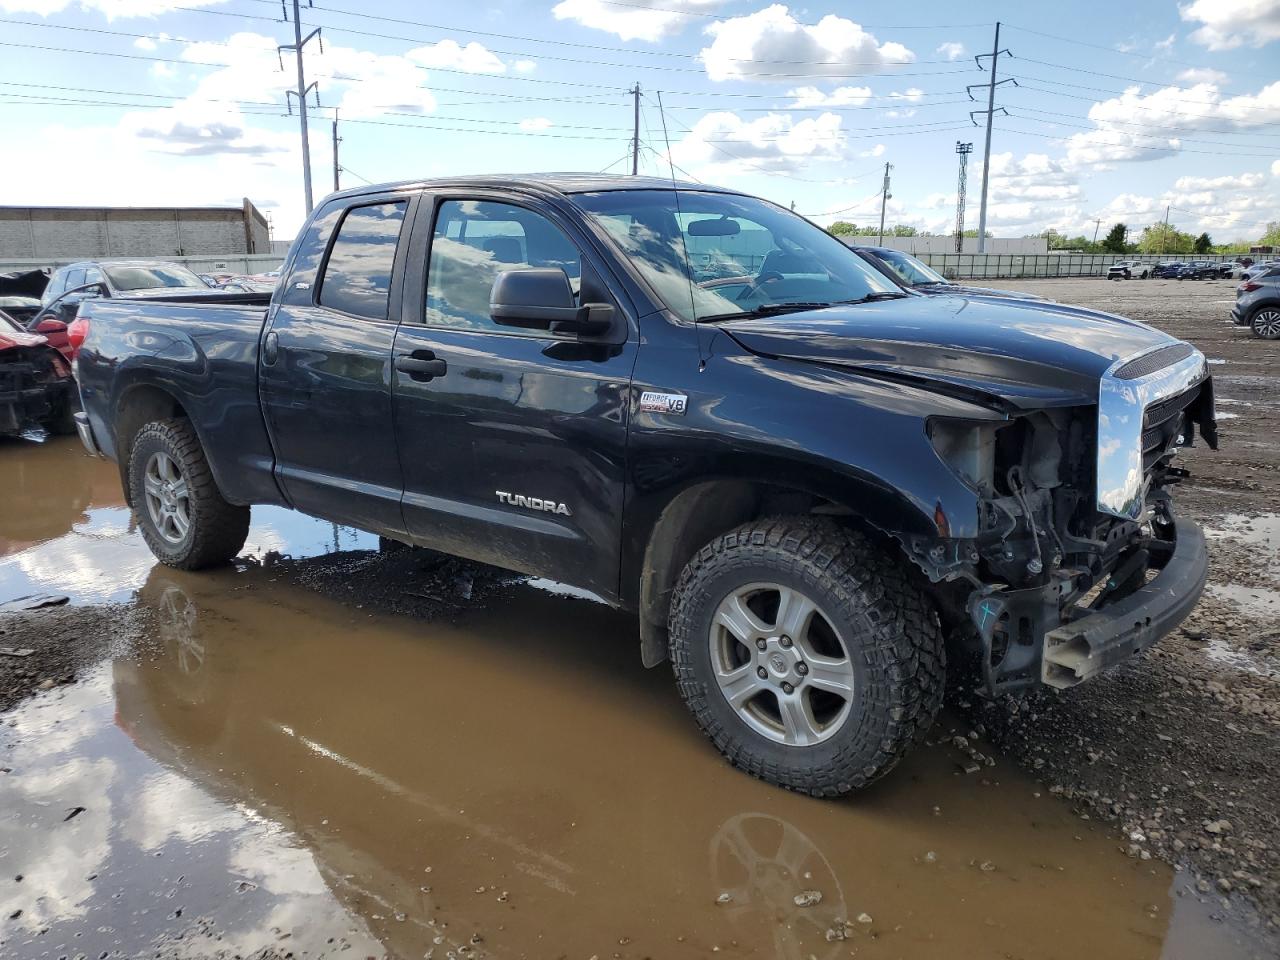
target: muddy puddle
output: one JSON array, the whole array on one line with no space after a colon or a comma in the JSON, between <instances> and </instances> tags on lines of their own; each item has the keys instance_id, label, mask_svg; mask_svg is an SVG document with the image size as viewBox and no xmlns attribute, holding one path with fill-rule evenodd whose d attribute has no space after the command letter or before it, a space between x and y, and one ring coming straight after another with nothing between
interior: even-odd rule
<instances>
[{"instance_id":1,"label":"muddy puddle","mask_svg":"<svg viewBox=\"0 0 1280 960\"><path fill-rule=\"evenodd\" d=\"M1263 955L1234 919L1240 907L1190 896L1193 879L1155 861L1127 858L1115 831L1086 820L1001 759L966 776L949 717L891 777L849 802L816 801L779 791L731 770L698 735L665 671L640 668L629 618L542 581L513 584L437 623L375 614L282 582L258 566L191 576L149 562L102 465L90 461L50 481L63 486L61 520L8 537L0 583L10 596L19 581L45 591L77 583L77 600L120 599L145 608L154 635L138 651L103 662L76 683L38 694L0 719L0 958L248 955L265 947L298 957L757 957L799 960L845 957L1231 958ZM262 550L328 542L318 528L292 527L269 516L254 526ZM43 578L65 568L96 571L85 580Z\"/></svg>"},{"instance_id":2,"label":"muddy puddle","mask_svg":"<svg viewBox=\"0 0 1280 960\"><path fill-rule=\"evenodd\" d=\"M0 602L35 593L66 594L73 603L95 603L127 600L142 586L155 561L138 532L124 500L116 465L85 454L75 438L59 438L42 443L0 439ZM299 556L377 547L377 537L280 508L260 507L253 510L253 521L243 556L260 558L271 552Z\"/></svg>"}]
</instances>

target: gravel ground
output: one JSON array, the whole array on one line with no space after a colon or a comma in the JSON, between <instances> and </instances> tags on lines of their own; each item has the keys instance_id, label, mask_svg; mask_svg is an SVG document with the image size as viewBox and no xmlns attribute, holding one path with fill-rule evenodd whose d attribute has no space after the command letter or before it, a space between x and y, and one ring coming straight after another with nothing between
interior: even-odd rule
<instances>
[{"instance_id":1,"label":"gravel ground","mask_svg":"<svg viewBox=\"0 0 1280 960\"><path fill-rule=\"evenodd\" d=\"M1195 869L1188 894L1223 899L1225 910L1238 893L1256 905L1273 928L1280 928L1280 515L1276 515L1280 483L1280 419L1275 408L1280 343L1262 341L1228 322L1233 282L1062 280L1007 282L1001 285L1142 319L1194 344L1211 360L1221 421L1221 451L1194 448L1182 460L1194 476L1175 491L1175 506L1211 532L1209 589L1183 628L1142 655L1099 678L1060 695L1048 690L994 704L972 699L967 712L1003 752L1033 772L1051 790L1076 803L1082 814L1117 822L1130 857L1157 856Z\"/></svg>"},{"instance_id":2,"label":"gravel ground","mask_svg":"<svg viewBox=\"0 0 1280 960\"><path fill-rule=\"evenodd\" d=\"M1222 911L1251 903L1273 927L1280 927L1280 514L1276 514L1280 481L1280 416L1274 406L1280 345L1258 340L1226 322L1234 284L1217 282L1004 281L998 284L1145 320L1195 344L1213 361L1223 441L1220 453L1195 448L1183 458L1194 476L1177 491L1177 507L1213 532L1210 589L1184 628L1132 662L1063 695L1047 691L990 704L973 697L959 701L973 723L1009 758L1028 768L1051 791L1078 805L1081 815L1116 822L1122 848L1135 858L1159 857L1190 868L1186 894L1221 902ZM418 551L394 551L386 554L350 553L298 562L270 555L263 560L283 577L352 605L419 616L442 616L501 587L505 574ZM147 633L142 615L127 606L63 607L0 616L0 647L31 648L29 657L0 655L0 710L7 709L28 692L73 680L79 669L137 641Z\"/></svg>"}]
</instances>

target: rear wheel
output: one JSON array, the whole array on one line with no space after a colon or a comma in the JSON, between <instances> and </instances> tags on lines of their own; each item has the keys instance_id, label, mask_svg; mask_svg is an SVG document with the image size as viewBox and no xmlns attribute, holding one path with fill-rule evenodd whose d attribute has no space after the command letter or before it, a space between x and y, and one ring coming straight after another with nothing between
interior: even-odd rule
<instances>
[{"instance_id":1,"label":"rear wheel","mask_svg":"<svg viewBox=\"0 0 1280 960\"><path fill-rule=\"evenodd\" d=\"M702 729L733 765L777 785L818 796L836 796L867 785L890 770L932 722L942 702L945 655L936 615L899 563L859 534L809 518L780 518L750 523L710 542L686 565L676 589L670 620L670 653L679 689Z\"/></svg>"},{"instance_id":2,"label":"rear wheel","mask_svg":"<svg viewBox=\"0 0 1280 960\"><path fill-rule=\"evenodd\" d=\"M189 421L175 418L145 424L136 435L130 456L129 471L132 505L144 538L155 556L169 566L184 569L197 569L227 562L240 552L248 535L250 507L229 504L218 490L198 438Z\"/></svg>"},{"instance_id":3,"label":"rear wheel","mask_svg":"<svg viewBox=\"0 0 1280 960\"><path fill-rule=\"evenodd\" d=\"M1280 307L1272 306L1265 306L1255 312L1251 320L1251 326L1255 335L1263 339L1272 340L1280 339Z\"/></svg>"}]
</instances>

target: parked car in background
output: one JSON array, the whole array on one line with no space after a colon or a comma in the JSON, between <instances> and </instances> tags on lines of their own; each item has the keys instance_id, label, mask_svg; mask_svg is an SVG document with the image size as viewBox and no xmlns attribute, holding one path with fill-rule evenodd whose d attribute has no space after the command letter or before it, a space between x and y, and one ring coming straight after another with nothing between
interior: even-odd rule
<instances>
[{"instance_id":1,"label":"parked car in background","mask_svg":"<svg viewBox=\"0 0 1280 960\"><path fill-rule=\"evenodd\" d=\"M932 295L977 296L1042 301L1047 299L1034 294L955 283L942 275L921 260L901 250L872 246L854 246L850 248L883 274L898 283L921 293Z\"/></svg>"},{"instance_id":2,"label":"parked car in background","mask_svg":"<svg viewBox=\"0 0 1280 960\"><path fill-rule=\"evenodd\" d=\"M1154 278L1161 278L1172 279L1177 277L1178 273L1186 264L1180 261L1165 261L1157 264L1151 269L1150 276Z\"/></svg>"},{"instance_id":3,"label":"parked car in background","mask_svg":"<svg viewBox=\"0 0 1280 960\"><path fill-rule=\"evenodd\" d=\"M75 420L86 449L116 459L143 538L160 561L186 570L226 563L244 548L253 504L280 504L403 542L570 584L634 614L641 661L653 667L669 659L695 721L732 763L770 782L817 796L838 797L888 772L929 727L943 700L947 637L967 646L990 693L1077 685L1169 634L1193 609L1208 575L1206 540L1195 522L1175 517L1166 485L1184 475L1172 462L1197 433L1216 447L1211 371L1199 350L1140 322L1020 298L919 296L808 220L765 200L709 186L654 178L565 175L464 178L363 187L325 197L304 226L276 292L232 302L86 301L77 320L89 328L78 363L85 409ZM745 287L698 280L689 250L761 257Z\"/></svg>"},{"instance_id":4,"label":"parked car in background","mask_svg":"<svg viewBox=\"0 0 1280 960\"><path fill-rule=\"evenodd\" d=\"M1149 264L1136 261L1119 261L1108 268L1106 277L1110 280L1133 279L1133 278L1146 279L1151 275L1151 268Z\"/></svg>"},{"instance_id":5,"label":"parked car in background","mask_svg":"<svg viewBox=\"0 0 1280 960\"><path fill-rule=\"evenodd\" d=\"M1176 274L1174 279L1183 280L1194 280L1215 279L1219 278L1218 265L1210 261L1192 261L1182 265Z\"/></svg>"},{"instance_id":6,"label":"parked car in background","mask_svg":"<svg viewBox=\"0 0 1280 960\"><path fill-rule=\"evenodd\" d=\"M1250 327L1256 336L1269 340L1280 339L1280 265L1274 265L1256 277L1242 282L1236 289L1236 303L1232 311L1232 318L1237 325Z\"/></svg>"},{"instance_id":7,"label":"parked car in background","mask_svg":"<svg viewBox=\"0 0 1280 960\"><path fill-rule=\"evenodd\" d=\"M0 311L0 436L15 435L32 426L42 426L51 433L66 434L75 432L74 414L78 409L78 399L70 365L48 342L44 336L25 331L20 323L5 312Z\"/></svg>"},{"instance_id":8,"label":"parked car in background","mask_svg":"<svg viewBox=\"0 0 1280 960\"><path fill-rule=\"evenodd\" d=\"M1266 273L1274 267L1280 265L1280 261L1270 260L1263 260L1265 261L1256 262L1244 270L1241 275L1241 279L1246 281L1254 279Z\"/></svg>"},{"instance_id":9,"label":"parked car in background","mask_svg":"<svg viewBox=\"0 0 1280 960\"><path fill-rule=\"evenodd\" d=\"M0 309L25 327L35 316L40 311L41 303L39 298L30 296L0 295Z\"/></svg>"}]
</instances>

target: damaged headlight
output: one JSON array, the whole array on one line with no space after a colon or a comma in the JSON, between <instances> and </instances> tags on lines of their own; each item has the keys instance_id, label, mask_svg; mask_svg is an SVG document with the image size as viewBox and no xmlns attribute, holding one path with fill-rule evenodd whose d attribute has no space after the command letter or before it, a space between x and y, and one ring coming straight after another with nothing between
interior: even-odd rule
<instances>
[{"instance_id":1,"label":"damaged headlight","mask_svg":"<svg viewBox=\"0 0 1280 960\"><path fill-rule=\"evenodd\" d=\"M995 448L995 431L1006 424L980 421L932 418L927 423L927 432L932 445L940 459L968 484L981 494L990 496L994 488Z\"/></svg>"}]
</instances>

